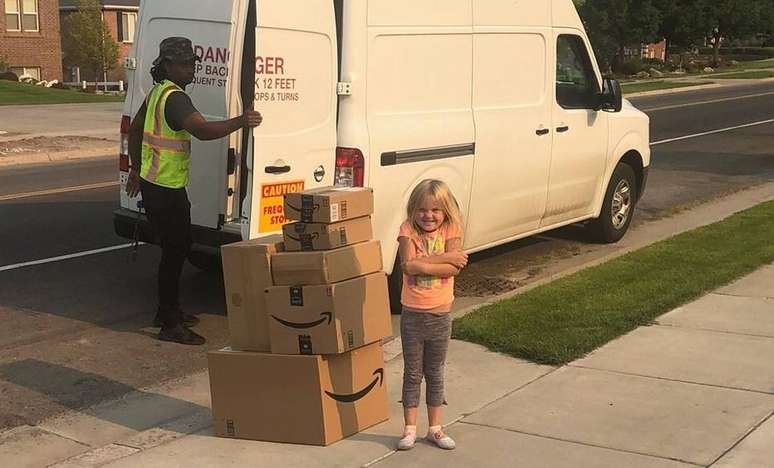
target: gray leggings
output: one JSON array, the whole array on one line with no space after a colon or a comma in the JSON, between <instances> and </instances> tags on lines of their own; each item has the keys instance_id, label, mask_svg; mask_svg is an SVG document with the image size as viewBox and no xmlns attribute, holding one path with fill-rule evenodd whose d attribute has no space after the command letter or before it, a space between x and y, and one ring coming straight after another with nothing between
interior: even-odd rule
<instances>
[{"instance_id":1,"label":"gray leggings","mask_svg":"<svg viewBox=\"0 0 774 468\"><path fill-rule=\"evenodd\" d=\"M424 312L415 312L404 308L401 318L401 334L404 364L402 403L405 408L415 408L419 406L420 392L421 383L424 375L426 382L426 402L428 406L437 407L445 404L444 385L444 371L447 352L451 334L451 314L436 315Z\"/></svg>"}]
</instances>

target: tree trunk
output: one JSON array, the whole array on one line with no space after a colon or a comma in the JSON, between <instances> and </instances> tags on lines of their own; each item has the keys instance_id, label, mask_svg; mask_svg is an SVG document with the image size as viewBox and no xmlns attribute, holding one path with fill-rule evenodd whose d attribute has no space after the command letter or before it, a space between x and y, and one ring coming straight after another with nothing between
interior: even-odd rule
<instances>
[{"instance_id":1,"label":"tree trunk","mask_svg":"<svg viewBox=\"0 0 774 468\"><path fill-rule=\"evenodd\" d=\"M721 44L721 37L720 31L714 33L713 56L713 65L716 69L720 63L719 52Z\"/></svg>"}]
</instances>

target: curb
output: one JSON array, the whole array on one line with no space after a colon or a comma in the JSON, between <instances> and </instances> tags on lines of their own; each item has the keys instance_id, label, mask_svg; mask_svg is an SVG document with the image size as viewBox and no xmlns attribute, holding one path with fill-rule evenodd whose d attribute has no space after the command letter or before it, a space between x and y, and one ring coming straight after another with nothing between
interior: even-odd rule
<instances>
[{"instance_id":1,"label":"curb","mask_svg":"<svg viewBox=\"0 0 774 468\"><path fill-rule=\"evenodd\" d=\"M630 98L652 96L676 94L684 92L719 88L726 87L730 85L713 83L712 84L700 85L667 89L650 91L646 91L628 94L624 93L624 98Z\"/></svg>"},{"instance_id":2,"label":"curb","mask_svg":"<svg viewBox=\"0 0 774 468\"><path fill-rule=\"evenodd\" d=\"M714 82L710 84L660 90L646 91L628 94L624 94L624 98L630 98L652 96L675 94L684 92L719 88L742 87L746 85L752 85L770 82L774 82L774 78L752 79L723 79L721 74L714 78L724 81L720 83ZM696 78L700 80L713 80L712 76ZM673 81L679 83L682 78Z\"/></svg>"},{"instance_id":3,"label":"curb","mask_svg":"<svg viewBox=\"0 0 774 468\"><path fill-rule=\"evenodd\" d=\"M83 150L79 149L66 151L50 152L30 152L7 156L0 156L0 167L54 162L69 161L75 161L85 159L90 159L104 157L115 157L117 153L116 143L109 146L101 147L88 150Z\"/></svg>"}]
</instances>

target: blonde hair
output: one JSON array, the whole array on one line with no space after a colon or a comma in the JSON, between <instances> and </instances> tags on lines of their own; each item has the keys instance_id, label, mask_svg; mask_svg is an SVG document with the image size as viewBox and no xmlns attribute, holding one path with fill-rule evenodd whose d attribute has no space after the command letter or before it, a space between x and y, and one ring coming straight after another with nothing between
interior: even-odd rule
<instances>
[{"instance_id":1,"label":"blonde hair","mask_svg":"<svg viewBox=\"0 0 774 468\"><path fill-rule=\"evenodd\" d=\"M421 182L415 187L410 196L407 206L407 218L410 224L416 233L422 233L421 229L414 221L416 213L426 197L430 196L440 204L445 216L443 226L453 226L462 231L462 222L459 204L449 188L443 181L432 179L426 179Z\"/></svg>"}]
</instances>

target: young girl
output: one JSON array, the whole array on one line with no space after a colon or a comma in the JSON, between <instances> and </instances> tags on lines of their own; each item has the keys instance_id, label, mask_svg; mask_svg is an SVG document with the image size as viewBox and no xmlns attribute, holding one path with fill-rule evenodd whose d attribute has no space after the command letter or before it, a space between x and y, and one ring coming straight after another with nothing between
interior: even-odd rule
<instances>
[{"instance_id":1,"label":"young girl","mask_svg":"<svg viewBox=\"0 0 774 468\"><path fill-rule=\"evenodd\" d=\"M442 407L445 403L444 390L444 368L451 331L451 309L454 299L454 278L467 264L467 255L462 252L462 237L460 211L456 200L445 183L437 180L425 180L418 185L412 193L407 206L407 219L401 227L399 237L399 252L403 273L401 330L404 364L402 401L404 408L405 429L397 449L408 450L414 447L417 433L417 416L422 378L426 378L426 399L429 423L427 439L442 449L455 449L455 441L442 431Z\"/></svg>"}]
</instances>

